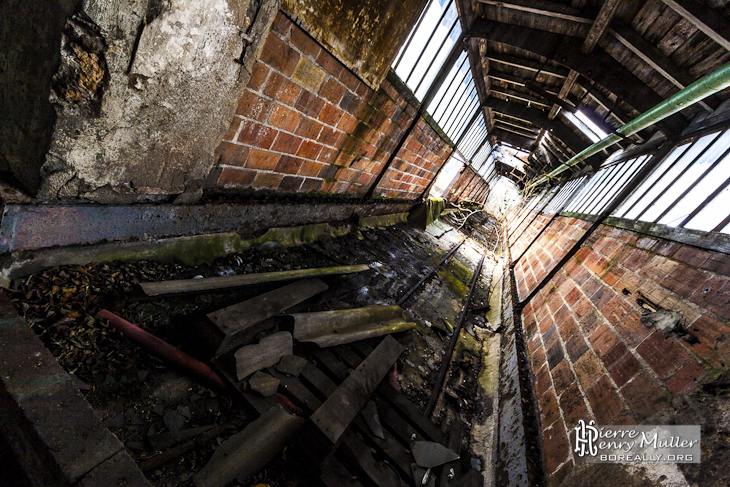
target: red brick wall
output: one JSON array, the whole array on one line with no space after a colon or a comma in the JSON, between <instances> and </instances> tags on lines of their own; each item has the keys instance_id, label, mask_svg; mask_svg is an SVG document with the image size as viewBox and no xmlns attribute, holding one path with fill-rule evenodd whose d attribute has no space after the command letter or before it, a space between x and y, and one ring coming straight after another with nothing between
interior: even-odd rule
<instances>
[{"instance_id":1,"label":"red brick wall","mask_svg":"<svg viewBox=\"0 0 730 487\"><path fill-rule=\"evenodd\" d=\"M283 14L279 13L268 36L260 60L254 65L252 77L241 99L233 122L217 150L219 175L216 182L219 188L247 188L292 192L337 194L360 197L369 189L417 111L385 80L377 91L371 89ZM417 198L444 162L449 148L430 127L420 119L373 194L384 197Z\"/></svg>"},{"instance_id":2,"label":"red brick wall","mask_svg":"<svg viewBox=\"0 0 730 487\"><path fill-rule=\"evenodd\" d=\"M533 378L533 385L541 418L546 463L549 475L565 474L579 457L573 457L570 439L578 419L595 420L599 425L640 423L669 406L672 397L693 390L701 380L711 378L725 368L730 355L730 259L727 255L602 225L567 264L523 309L522 316ZM517 285L523 299L589 226L589 222L559 216L515 267ZM641 308L636 301L641 295L664 308L681 313L686 320L688 331L700 341L696 345L648 328L641 323Z\"/></svg>"},{"instance_id":3,"label":"red brick wall","mask_svg":"<svg viewBox=\"0 0 730 487\"><path fill-rule=\"evenodd\" d=\"M480 201L488 187L484 179L479 176L475 176L476 172L470 166L466 166L459 175L456 182L446 196L447 200L456 202L461 201Z\"/></svg>"}]
</instances>

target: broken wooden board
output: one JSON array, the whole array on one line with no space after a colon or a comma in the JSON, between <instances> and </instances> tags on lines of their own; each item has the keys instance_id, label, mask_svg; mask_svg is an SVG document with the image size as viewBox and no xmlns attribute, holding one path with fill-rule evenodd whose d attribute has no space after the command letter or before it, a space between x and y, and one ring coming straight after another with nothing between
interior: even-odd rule
<instances>
[{"instance_id":1,"label":"broken wooden board","mask_svg":"<svg viewBox=\"0 0 730 487\"><path fill-rule=\"evenodd\" d=\"M235 287L308 278L364 272L370 268L366 265L351 265L322 268L304 269L263 273L228 276L220 276L198 279L188 279L139 283L143 291L147 296L160 296L172 294L192 293L217 290Z\"/></svg>"},{"instance_id":2,"label":"broken wooden board","mask_svg":"<svg viewBox=\"0 0 730 487\"><path fill-rule=\"evenodd\" d=\"M184 429L177 431L160 433L148 436L148 440L153 450L160 451L165 450L182 442L196 437L201 434L214 428L217 425L214 424L206 426Z\"/></svg>"},{"instance_id":3,"label":"broken wooden board","mask_svg":"<svg viewBox=\"0 0 730 487\"><path fill-rule=\"evenodd\" d=\"M362 409L377 386L405 348L391 336L387 336L376 348L343 382L337 389L310 418L311 423L315 425L332 444L336 443L355 417Z\"/></svg>"},{"instance_id":4,"label":"broken wooden board","mask_svg":"<svg viewBox=\"0 0 730 487\"><path fill-rule=\"evenodd\" d=\"M328 289L327 285L319 279L313 278L295 282L266 293L208 314L207 316L225 336L240 332L254 325L312 297Z\"/></svg>"},{"instance_id":5,"label":"broken wooden board","mask_svg":"<svg viewBox=\"0 0 730 487\"><path fill-rule=\"evenodd\" d=\"M280 382L279 380L266 373L257 370L248 381L251 389L264 397L268 397L273 396L277 392Z\"/></svg>"},{"instance_id":6,"label":"broken wooden board","mask_svg":"<svg viewBox=\"0 0 730 487\"><path fill-rule=\"evenodd\" d=\"M294 338L302 342L308 342L315 343L321 347L329 347L407 330L414 327L415 323L406 321L403 316L403 310L398 306L390 306L376 305L361 308L308 313L298 313L288 315L294 318Z\"/></svg>"},{"instance_id":7,"label":"broken wooden board","mask_svg":"<svg viewBox=\"0 0 730 487\"><path fill-rule=\"evenodd\" d=\"M274 458L305 423L305 419L289 414L281 406L277 405L269 409L256 420L251 423L242 431L232 436L221 444L215 451L209 462L193 477L196 487L222 487L235 480L242 482L267 464L270 460Z\"/></svg>"},{"instance_id":8,"label":"broken wooden board","mask_svg":"<svg viewBox=\"0 0 730 487\"><path fill-rule=\"evenodd\" d=\"M293 344L292 335L288 332L279 332L260 339L259 344L245 346L236 351L234 355L236 363L236 372L238 380L242 380L251 374L264 368L270 367L278 363L282 356L287 355L291 355L293 350Z\"/></svg>"},{"instance_id":9,"label":"broken wooden board","mask_svg":"<svg viewBox=\"0 0 730 487\"><path fill-rule=\"evenodd\" d=\"M276 366L277 371L290 376L298 377L308 362L305 358L292 355L284 356Z\"/></svg>"},{"instance_id":10,"label":"broken wooden board","mask_svg":"<svg viewBox=\"0 0 730 487\"><path fill-rule=\"evenodd\" d=\"M459 459L460 456L443 445L439 443L428 441L414 441L411 446L411 450L416 463L419 466L428 469L436 467Z\"/></svg>"}]
</instances>

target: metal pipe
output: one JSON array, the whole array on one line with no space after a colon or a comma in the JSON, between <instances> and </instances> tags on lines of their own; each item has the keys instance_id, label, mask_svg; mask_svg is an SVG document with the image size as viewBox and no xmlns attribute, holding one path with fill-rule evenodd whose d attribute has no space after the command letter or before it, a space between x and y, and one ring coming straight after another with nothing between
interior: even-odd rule
<instances>
[{"instance_id":1,"label":"metal pipe","mask_svg":"<svg viewBox=\"0 0 730 487\"><path fill-rule=\"evenodd\" d=\"M677 113L691 105L726 88L730 87L730 62L721 67L690 85L620 128L613 134L592 145L567 161L554 170L528 185L527 188L537 185L554 177L591 156L631 135L636 133L668 117Z\"/></svg>"},{"instance_id":2,"label":"metal pipe","mask_svg":"<svg viewBox=\"0 0 730 487\"><path fill-rule=\"evenodd\" d=\"M114 314L106 310L102 310L96 314L96 319L108 321L110 325L121 332L148 352L170 364L191 374L201 381L207 386L211 386L220 391L229 391L230 389L217 373L207 365L200 361L181 351L172 345Z\"/></svg>"},{"instance_id":3,"label":"metal pipe","mask_svg":"<svg viewBox=\"0 0 730 487\"><path fill-rule=\"evenodd\" d=\"M430 417L434 410L442 387L449 369L451 360L455 346L459 336L463 322L468 310L474 290L481 274L482 269L486 254L482 256L473 276L468 293L457 323L452 334L447 351L442 360L440 371L425 411L426 416Z\"/></svg>"},{"instance_id":4,"label":"metal pipe","mask_svg":"<svg viewBox=\"0 0 730 487\"><path fill-rule=\"evenodd\" d=\"M428 278L434 272L448 259L454 254L465 241L465 239L460 242L452 247L435 266L434 266L410 289L396 302L397 306L402 306L403 304Z\"/></svg>"}]
</instances>

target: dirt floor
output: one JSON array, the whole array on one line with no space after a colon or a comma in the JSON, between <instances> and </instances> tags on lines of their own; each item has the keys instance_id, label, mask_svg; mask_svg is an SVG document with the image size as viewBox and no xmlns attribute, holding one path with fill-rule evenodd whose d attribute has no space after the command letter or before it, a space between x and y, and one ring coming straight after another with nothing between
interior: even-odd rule
<instances>
[{"instance_id":1,"label":"dirt floor","mask_svg":"<svg viewBox=\"0 0 730 487\"><path fill-rule=\"evenodd\" d=\"M456 243L467 236L467 242L403 304L407 317L418 326L395 337L408 348L398 362L400 390L423 412L440 369L445 346L464 304L473 273L481 254L488 256L452 360L451 369L433 419L444 428L457 417L467 426L495 413L479 399L479 376L483 368L482 338L493 334L492 326L485 319L498 232L493 218L475 213L462 226L462 216L453 215L421 232L404 225L359 231L336 239L325 237L314 244L282 249L274 243L196 267L143 261L134 263L103 263L55 268L19 280L9 292L14 304L63 367L74 377L80 389L108 428L121 439L136 462L143 462L214 425L230 424L228 432L196 447L193 451L146 473L154 486L192 485L191 477L205 465L218 444L257 417L251 408L230 396L211 391L141 350L117 331L93 317L100 309L107 309L202 360L208 361L220 339L212 331L205 314L247 299L280 286L268 285L194 295L152 299L140 297L139 282L254 273L349 264L369 264L370 270L362 273L324 279L330 289L288 311L297 312L352 308L375 304L393 304ZM270 465L240 485L298 486L313 485L286 449ZM470 450L468 433L463 439L463 466L482 469L483 453Z\"/></svg>"}]
</instances>

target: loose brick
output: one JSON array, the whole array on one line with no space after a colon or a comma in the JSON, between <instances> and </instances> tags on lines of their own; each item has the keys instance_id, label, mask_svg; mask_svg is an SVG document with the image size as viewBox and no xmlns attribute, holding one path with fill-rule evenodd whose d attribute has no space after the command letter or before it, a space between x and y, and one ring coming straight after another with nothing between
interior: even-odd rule
<instances>
[{"instance_id":1,"label":"loose brick","mask_svg":"<svg viewBox=\"0 0 730 487\"><path fill-rule=\"evenodd\" d=\"M674 376L667 381L667 388L675 395L683 394L692 390L698 385L698 381L705 375L705 371L696 361L688 361Z\"/></svg>"},{"instance_id":2,"label":"loose brick","mask_svg":"<svg viewBox=\"0 0 730 487\"><path fill-rule=\"evenodd\" d=\"M268 121L269 124L277 128L290 132L294 132L298 125L302 117L299 113L292 109L280 104L277 104L272 111Z\"/></svg>"},{"instance_id":3,"label":"loose brick","mask_svg":"<svg viewBox=\"0 0 730 487\"><path fill-rule=\"evenodd\" d=\"M255 171L229 167L224 167L216 184L220 187L241 186L250 186L253 181L256 174Z\"/></svg>"},{"instance_id":4,"label":"loose brick","mask_svg":"<svg viewBox=\"0 0 730 487\"><path fill-rule=\"evenodd\" d=\"M276 72L272 72L263 90L265 95L289 106L294 106L303 90L300 86Z\"/></svg>"},{"instance_id":5,"label":"loose brick","mask_svg":"<svg viewBox=\"0 0 730 487\"><path fill-rule=\"evenodd\" d=\"M623 386L620 391L623 395L632 411L638 419L642 419L651 416L665 408L668 404L665 394L655 380L650 376L648 372L643 371L634 379Z\"/></svg>"},{"instance_id":6,"label":"loose brick","mask_svg":"<svg viewBox=\"0 0 730 487\"><path fill-rule=\"evenodd\" d=\"M623 406L619 397L616 391L608 378L604 376L599 379L593 386L586 391L586 395L593 411L598 425L607 425L617 416L623 411Z\"/></svg>"},{"instance_id":7,"label":"loose brick","mask_svg":"<svg viewBox=\"0 0 730 487\"><path fill-rule=\"evenodd\" d=\"M243 125L239 133L238 142L251 145L258 148L265 149L269 149L273 143L279 131L254 122L250 122Z\"/></svg>"},{"instance_id":8,"label":"loose brick","mask_svg":"<svg viewBox=\"0 0 730 487\"><path fill-rule=\"evenodd\" d=\"M577 425L578 421L582 419L588 422L589 414L588 409L579 388L574 382L565 390L559 398L559 401L566 423L569 428Z\"/></svg>"},{"instance_id":9,"label":"loose brick","mask_svg":"<svg viewBox=\"0 0 730 487\"><path fill-rule=\"evenodd\" d=\"M268 37L261 54L261 59L264 63L288 76L292 75L299 61L300 55L295 50L273 33L269 33Z\"/></svg>"},{"instance_id":10,"label":"loose brick","mask_svg":"<svg viewBox=\"0 0 730 487\"><path fill-rule=\"evenodd\" d=\"M259 170L272 170L276 165L279 159L280 155L276 153L264 150L254 149L251 152L246 163L247 168Z\"/></svg>"},{"instance_id":11,"label":"loose brick","mask_svg":"<svg viewBox=\"0 0 730 487\"><path fill-rule=\"evenodd\" d=\"M675 371L687 360L688 356L684 349L677 344L672 338L669 338L659 331L655 331L644 340L641 345L637 348L637 352L657 374L661 378L667 378L671 373Z\"/></svg>"},{"instance_id":12,"label":"loose brick","mask_svg":"<svg viewBox=\"0 0 730 487\"><path fill-rule=\"evenodd\" d=\"M587 389L593 385L599 378L603 376L603 371L596 355L588 350L578 361L575 362L574 367L578 380L584 389Z\"/></svg>"}]
</instances>

